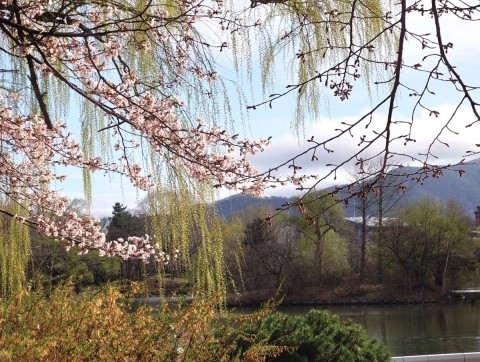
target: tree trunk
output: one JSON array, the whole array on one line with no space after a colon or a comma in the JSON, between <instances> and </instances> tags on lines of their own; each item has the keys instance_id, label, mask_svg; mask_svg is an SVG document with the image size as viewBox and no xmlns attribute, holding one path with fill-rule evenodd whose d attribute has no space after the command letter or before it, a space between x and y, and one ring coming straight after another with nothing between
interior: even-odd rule
<instances>
[{"instance_id":1,"label":"tree trunk","mask_svg":"<svg viewBox=\"0 0 480 362\"><path fill-rule=\"evenodd\" d=\"M320 221L318 215L316 218L315 230L316 236L315 246L314 259L316 274L316 278L317 282L321 282L322 273L323 251L323 236L319 221Z\"/></svg>"},{"instance_id":2,"label":"tree trunk","mask_svg":"<svg viewBox=\"0 0 480 362\"><path fill-rule=\"evenodd\" d=\"M445 262L442 275L442 285L441 294L444 295L446 290L447 272L448 265L449 261L450 247L450 242L448 245L446 259L445 257Z\"/></svg>"},{"instance_id":3,"label":"tree trunk","mask_svg":"<svg viewBox=\"0 0 480 362\"><path fill-rule=\"evenodd\" d=\"M362 222L361 243L361 249L360 270L360 280L363 281L365 277L366 267L366 237L367 229L366 200L362 198Z\"/></svg>"},{"instance_id":4,"label":"tree trunk","mask_svg":"<svg viewBox=\"0 0 480 362\"><path fill-rule=\"evenodd\" d=\"M383 181L380 187L378 207L378 230L377 237L378 235L377 244L377 279L378 283L383 283L383 258L381 246L380 246L383 240Z\"/></svg>"}]
</instances>

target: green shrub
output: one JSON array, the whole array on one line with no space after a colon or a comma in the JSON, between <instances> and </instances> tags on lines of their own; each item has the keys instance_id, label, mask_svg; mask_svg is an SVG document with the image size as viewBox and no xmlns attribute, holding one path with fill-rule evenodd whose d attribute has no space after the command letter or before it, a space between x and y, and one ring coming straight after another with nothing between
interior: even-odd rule
<instances>
[{"instance_id":1,"label":"green shrub","mask_svg":"<svg viewBox=\"0 0 480 362\"><path fill-rule=\"evenodd\" d=\"M242 337L238 340L237 353L241 356L245 353L254 345L260 344L282 346L287 348L278 355L267 358L267 361L287 361L291 362L298 361L319 361L323 362L336 361L342 362L357 361L371 362L388 360L389 354L384 346L370 337L362 327L350 321L341 322L338 316L319 310L311 310L306 316L294 316L281 313L274 313L258 321L244 325Z\"/></svg>"}]
</instances>

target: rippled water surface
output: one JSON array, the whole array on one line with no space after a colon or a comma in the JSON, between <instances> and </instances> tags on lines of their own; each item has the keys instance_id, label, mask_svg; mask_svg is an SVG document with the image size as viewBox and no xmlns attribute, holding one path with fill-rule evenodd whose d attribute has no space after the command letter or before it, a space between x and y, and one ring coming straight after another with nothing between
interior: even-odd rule
<instances>
[{"instance_id":1,"label":"rippled water surface","mask_svg":"<svg viewBox=\"0 0 480 362\"><path fill-rule=\"evenodd\" d=\"M349 318L362 325L368 330L369 334L385 344L393 356L467 352L475 352L480 351L480 302L465 301L446 305L429 304L425 305L373 306L348 306L328 307L327 309L345 319ZM282 307L281 311L294 314L304 314L311 308L302 307Z\"/></svg>"}]
</instances>

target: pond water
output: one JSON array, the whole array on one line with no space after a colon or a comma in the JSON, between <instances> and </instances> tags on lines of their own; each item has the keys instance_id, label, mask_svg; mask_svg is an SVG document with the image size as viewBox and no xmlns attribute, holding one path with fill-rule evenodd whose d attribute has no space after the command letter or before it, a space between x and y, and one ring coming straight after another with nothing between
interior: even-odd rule
<instances>
[{"instance_id":1,"label":"pond water","mask_svg":"<svg viewBox=\"0 0 480 362\"><path fill-rule=\"evenodd\" d=\"M393 356L470 352L480 352L480 302L464 301L443 305L434 304L418 305L376 306L337 306L324 308L338 315L343 319L350 319L364 326L369 334L385 344ZM312 307L281 307L280 311L292 314L304 314Z\"/></svg>"},{"instance_id":2,"label":"pond water","mask_svg":"<svg viewBox=\"0 0 480 362\"><path fill-rule=\"evenodd\" d=\"M386 345L392 356L399 356L450 353L475 352L480 352L480 301L470 301L466 300L449 304L401 305L378 306L374 305L362 306L329 306L324 308L337 315L344 320L351 319L365 327L370 335ZM298 315L307 313L312 307L296 306L292 307L279 307L280 312ZM142 304L155 305L159 303L159 297L154 298L142 298L137 301ZM251 312L250 308L243 309L235 308L235 312L240 313Z\"/></svg>"}]
</instances>

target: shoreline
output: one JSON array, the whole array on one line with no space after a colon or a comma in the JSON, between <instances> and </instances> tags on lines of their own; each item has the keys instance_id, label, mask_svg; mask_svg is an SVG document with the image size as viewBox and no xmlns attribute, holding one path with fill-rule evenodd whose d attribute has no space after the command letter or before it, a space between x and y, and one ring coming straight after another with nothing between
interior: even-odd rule
<instances>
[{"instance_id":1,"label":"shoreline","mask_svg":"<svg viewBox=\"0 0 480 362\"><path fill-rule=\"evenodd\" d=\"M455 302L455 300L448 301L438 300L385 300L363 301L350 300L352 301L314 301L292 302L282 302L277 304L278 307L312 307L335 306L383 306L406 305L433 304L446 304ZM244 308L261 307L270 301L267 300L263 301L240 302L231 301L227 301L227 308Z\"/></svg>"},{"instance_id":2,"label":"shoreline","mask_svg":"<svg viewBox=\"0 0 480 362\"><path fill-rule=\"evenodd\" d=\"M401 288L387 288L384 286L375 286L375 288L360 286L351 290L346 290L344 287L339 290L307 291L304 293L284 295L278 292L266 291L254 291L227 295L227 307L260 307L266 303L273 302L273 304L284 307L293 306L317 307L324 306L344 306L381 305L436 304L448 304L462 299L456 298L449 293L443 295L437 290L413 290L409 292Z\"/></svg>"}]
</instances>

